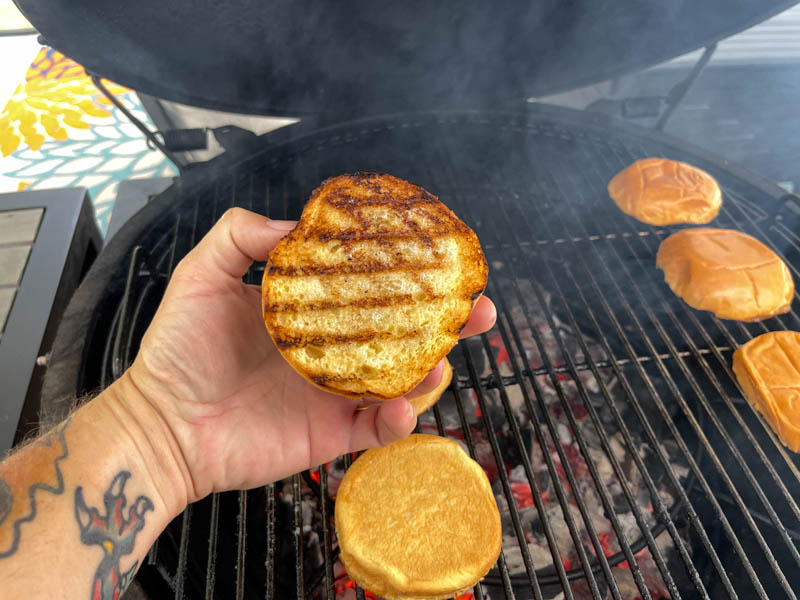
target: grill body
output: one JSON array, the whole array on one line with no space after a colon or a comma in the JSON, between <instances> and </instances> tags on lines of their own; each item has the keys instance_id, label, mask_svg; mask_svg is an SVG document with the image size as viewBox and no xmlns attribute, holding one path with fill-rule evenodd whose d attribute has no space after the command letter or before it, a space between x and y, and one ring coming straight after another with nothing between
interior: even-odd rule
<instances>
[{"instance_id":1,"label":"grill body","mask_svg":"<svg viewBox=\"0 0 800 600\"><path fill-rule=\"evenodd\" d=\"M69 308L57 340L45 392L51 420L67 410L55 399L109 384L133 358L174 266L229 206L241 206L279 219L298 218L309 193L326 177L361 170L384 171L419 184L435 194L478 233L491 268L487 294L498 304L498 324L490 333L453 349L454 382L442 401L420 421L420 430L456 437L488 471L501 506L506 540L498 565L474 591L475 597L565 598L793 598L800 585L798 463L744 401L729 368L733 349L764 331L800 328L798 312L752 324L725 322L690 309L670 293L654 263L659 242L677 228L652 228L620 214L606 194L608 179L635 159L655 155L687 161L711 172L723 188L724 204L715 226L740 229L764 241L784 257L796 279L800 268L799 205L780 189L720 160L666 138L561 109L534 107L527 113L454 112L405 115L348 123L282 141L267 137L263 151L240 160L224 156L186 177L134 219L102 255ZM334 597L342 592L332 520L334 481L352 460L347 456L333 464L256 490L215 495L187 509L162 535L139 574L139 583L151 596L183 598ZM257 284L264 264L254 266L247 278ZM520 499L515 481L527 484L531 496Z\"/></svg>"}]
</instances>

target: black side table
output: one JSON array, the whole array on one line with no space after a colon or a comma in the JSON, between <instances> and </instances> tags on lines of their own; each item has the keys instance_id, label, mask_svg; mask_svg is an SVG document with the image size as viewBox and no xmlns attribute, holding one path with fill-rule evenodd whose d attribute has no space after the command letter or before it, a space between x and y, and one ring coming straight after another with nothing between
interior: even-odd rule
<instances>
[{"instance_id":1,"label":"black side table","mask_svg":"<svg viewBox=\"0 0 800 600\"><path fill-rule=\"evenodd\" d=\"M94 213L86 188L63 189L0 194L0 454L37 426L41 385L49 351L62 313L75 289L102 247L102 239L95 223Z\"/></svg>"}]
</instances>

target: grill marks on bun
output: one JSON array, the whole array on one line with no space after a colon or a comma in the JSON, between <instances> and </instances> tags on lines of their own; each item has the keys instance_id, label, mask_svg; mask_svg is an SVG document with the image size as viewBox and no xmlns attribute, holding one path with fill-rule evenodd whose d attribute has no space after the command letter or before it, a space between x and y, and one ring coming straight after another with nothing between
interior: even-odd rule
<instances>
[{"instance_id":1,"label":"grill marks on bun","mask_svg":"<svg viewBox=\"0 0 800 600\"><path fill-rule=\"evenodd\" d=\"M454 346L476 300L486 285L488 269L476 235L434 196L418 186L385 174L361 173L328 179L313 193L296 228L271 252L261 289L264 321L281 353L294 368L311 381L327 390L353 397L369 396L381 399L395 398L411 390Z\"/></svg>"}]
</instances>

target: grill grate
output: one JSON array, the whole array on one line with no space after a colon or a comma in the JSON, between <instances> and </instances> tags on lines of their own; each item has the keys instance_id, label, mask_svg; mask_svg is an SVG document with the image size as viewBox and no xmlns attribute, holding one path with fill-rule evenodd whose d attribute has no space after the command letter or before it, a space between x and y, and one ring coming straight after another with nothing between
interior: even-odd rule
<instances>
[{"instance_id":1,"label":"grill grate","mask_svg":"<svg viewBox=\"0 0 800 600\"><path fill-rule=\"evenodd\" d=\"M792 494L800 482L798 463L743 399L730 368L732 351L749 338L769 330L800 328L798 312L754 324L725 322L687 308L669 292L653 262L659 242L675 229L647 227L617 212L604 190L609 177L638 157L660 155L692 162L714 174L724 189L725 202L715 225L743 230L766 242L785 258L797 280L800 276L800 242L792 229L794 206L774 191L665 140L601 125L569 112L540 109L528 115L477 113L436 114L360 122L329 129L269 149L198 184L185 183L178 203L168 206L131 255L111 331L98 334L104 351L100 384L119 376L133 357L174 265L230 205L244 206L276 218L296 218L311 189L327 176L357 170L381 170L415 181L435 193L478 232L491 268L488 293L499 307L495 330L457 347L451 355L456 377L444 399L420 420L419 429L458 438L489 473L504 511L504 546L497 565L472 593L475 598L660 598L795 598L800 585L800 509ZM211 495L175 520L153 548L138 580L158 598L167 593L177 598L367 597L341 574L332 515L336 478L328 470L348 467L353 456L254 491ZM531 499L524 506L514 494L517 482L529 487ZM520 467L515 480L505 467L511 455ZM247 281L259 282L264 265L255 265ZM531 544L534 522L541 544Z\"/></svg>"}]
</instances>

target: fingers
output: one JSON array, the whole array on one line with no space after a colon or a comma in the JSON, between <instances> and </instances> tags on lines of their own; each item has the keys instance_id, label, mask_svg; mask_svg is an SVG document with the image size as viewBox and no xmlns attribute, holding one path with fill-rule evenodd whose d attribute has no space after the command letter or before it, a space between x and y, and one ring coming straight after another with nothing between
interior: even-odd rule
<instances>
[{"instance_id":1,"label":"fingers","mask_svg":"<svg viewBox=\"0 0 800 600\"><path fill-rule=\"evenodd\" d=\"M240 208L233 208L228 210L184 260L204 268L215 268L235 278L240 278L246 273L252 262L266 260L268 254L283 237L297 224L293 221L277 221Z\"/></svg>"},{"instance_id":2,"label":"fingers","mask_svg":"<svg viewBox=\"0 0 800 600\"><path fill-rule=\"evenodd\" d=\"M354 451L386 445L406 437L412 432L416 424L416 417L414 409L406 399L402 397L382 403L377 408L355 412L353 426L351 430L350 445L349 451Z\"/></svg>"},{"instance_id":3,"label":"fingers","mask_svg":"<svg viewBox=\"0 0 800 600\"><path fill-rule=\"evenodd\" d=\"M460 333L460 338L465 338L482 333L489 330L494 325L497 316L496 309L492 301L485 296L481 295L473 308L471 315L467 323Z\"/></svg>"},{"instance_id":4,"label":"fingers","mask_svg":"<svg viewBox=\"0 0 800 600\"><path fill-rule=\"evenodd\" d=\"M444 359L442 359L428 374L419 385L406 395L406 398L410 399L415 398L433 391L441 382L444 369Z\"/></svg>"}]
</instances>

